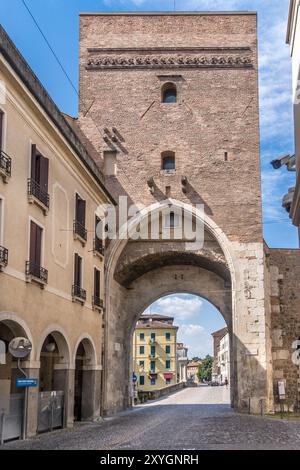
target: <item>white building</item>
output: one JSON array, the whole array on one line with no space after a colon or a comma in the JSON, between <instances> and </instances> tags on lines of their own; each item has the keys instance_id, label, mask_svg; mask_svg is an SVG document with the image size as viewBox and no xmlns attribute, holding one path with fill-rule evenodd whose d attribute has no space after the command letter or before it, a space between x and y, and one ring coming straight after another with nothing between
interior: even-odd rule
<instances>
[{"instance_id":1,"label":"white building","mask_svg":"<svg viewBox=\"0 0 300 470\"><path fill-rule=\"evenodd\" d=\"M214 358L212 372L212 382L224 383L227 380L229 384L230 376L230 346L228 328L226 327L211 334L213 338L214 344Z\"/></svg>"},{"instance_id":2,"label":"white building","mask_svg":"<svg viewBox=\"0 0 300 470\"><path fill-rule=\"evenodd\" d=\"M219 375L218 380L220 383L224 383L227 380L229 384L230 372L230 360L229 339L229 333L227 332L221 339L218 354L218 363Z\"/></svg>"},{"instance_id":3,"label":"white building","mask_svg":"<svg viewBox=\"0 0 300 470\"><path fill-rule=\"evenodd\" d=\"M287 42L290 47L290 51L292 62L292 84L293 92L294 114L295 138L295 150L296 160L297 180L292 204L290 210L290 215L293 221L294 225L298 226L300 236L300 0L290 0L290 7L287 34Z\"/></svg>"},{"instance_id":4,"label":"white building","mask_svg":"<svg viewBox=\"0 0 300 470\"><path fill-rule=\"evenodd\" d=\"M182 343L177 343L177 378L179 383L182 382L187 382L187 374L188 354L188 348Z\"/></svg>"}]
</instances>

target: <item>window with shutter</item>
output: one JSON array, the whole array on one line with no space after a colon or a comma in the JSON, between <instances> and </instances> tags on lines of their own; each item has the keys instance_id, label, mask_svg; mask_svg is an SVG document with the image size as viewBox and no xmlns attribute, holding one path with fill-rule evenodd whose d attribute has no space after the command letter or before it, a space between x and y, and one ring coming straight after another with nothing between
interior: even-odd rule
<instances>
[{"instance_id":1,"label":"window with shutter","mask_svg":"<svg viewBox=\"0 0 300 470\"><path fill-rule=\"evenodd\" d=\"M81 287L82 279L81 280L82 264L82 259L77 253L75 254L74 263L75 263L74 268L74 282L75 286L80 287Z\"/></svg>"},{"instance_id":2,"label":"window with shutter","mask_svg":"<svg viewBox=\"0 0 300 470\"><path fill-rule=\"evenodd\" d=\"M30 262L37 266L41 266L42 243L42 228L40 227L32 221L31 220L30 231Z\"/></svg>"},{"instance_id":3,"label":"window with shutter","mask_svg":"<svg viewBox=\"0 0 300 470\"><path fill-rule=\"evenodd\" d=\"M100 299L101 296L100 295L101 290L100 289L100 272L99 270L95 268L94 271L94 296Z\"/></svg>"},{"instance_id":4,"label":"window with shutter","mask_svg":"<svg viewBox=\"0 0 300 470\"><path fill-rule=\"evenodd\" d=\"M29 196L33 195L47 207L49 207L48 180L49 178L49 160L42 155L38 152L35 144L32 144L31 151L31 178L29 182Z\"/></svg>"},{"instance_id":5,"label":"window with shutter","mask_svg":"<svg viewBox=\"0 0 300 470\"><path fill-rule=\"evenodd\" d=\"M86 201L81 198L80 197L77 193L76 196L76 221L80 223L84 228L85 226L85 219L86 205Z\"/></svg>"}]
</instances>

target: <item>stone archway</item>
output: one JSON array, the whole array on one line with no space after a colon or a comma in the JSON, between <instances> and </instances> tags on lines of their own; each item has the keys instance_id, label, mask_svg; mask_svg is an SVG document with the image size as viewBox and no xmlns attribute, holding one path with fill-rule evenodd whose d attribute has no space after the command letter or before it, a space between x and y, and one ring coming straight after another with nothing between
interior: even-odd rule
<instances>
[{"instance_id":1,"label":"stone archway","mask_svg":"<svg viewBox=\"0 0 300 470\"><path fill-rule=\"evenodd\" d=\"M96 357L95 348L90 337L82 335L77 343L75 350L75 355L74 359L75 367L74 394L74 421L86 421L93 420L99 416L100 402L100 374L96 367Z\"/></svg>"},{"instance_id":2,"label":"stone archway","mask_svg":"<svg viewBox=\"0 0 300 470\"><path fill-rule=\"evenodd\" d=\"M23 431L23 421L24 407L26 406L25 393L24 387L18 387L15 381L19 378L24 378L23 374L18 368L17 363L17 359L12 356L9 351L8 346L11 340L17 337L21 337L29 339L34 348L30 331L25 322L16 315L11 313L0 313L0 342L2 346L2 351L0 363L0 408L2 416L2 439L5 440L20 438ZM30 354L21 364L24 370L28 367L26 366L31 363L33 355L33 350Z\"/></svg>"},{"instance_id":3,"label":"stone archway","mask_svg":"<svg viewBox=\"0 0 300 470\"><path fill-rule=\"evenodd\" d=\"M37 409L37 428L38 432L48 431L58 427L64 427L73 421L73 416L70 412L73 402L73 396L69 391L69 386L73 379L73 371L70 367L70 361L71 359L69 341L60 328L52 326L53 328L49 327L42 336L38 351L40 363L39 376L39 389Z\"/></svg>"},{"instance_id":4,"label":"stone archway","mask_svg":"<svg viewBox=\"0 0 300 470\"><path fill-rule=\"evenodd\" d=\"M103 392L103 411L109 414L125 408L129 405L129 386L128 382L131 352L131 335L137 319L144 309L157 298L175 292L194 293L208 300L222 312L231 333L232 404L238 410L247 411L251 399L253 411L259 411L262 399L267 410L272 406L272 398L267 360L268 336L263 287L264 277L264 255L260 244L246 245L230 242L222 231L210 218L190 205L187 209L181 202L172 200L172 205L190 210L191 217L201 220L205 229L204 246L200 249L187 249L186 244L180 240L156 241L127 240L123 237L111 243L107 265L106 304L106 326ZM144 209L128 223L129 230L148 220L148 214L166 209L170 201L165 201Z\"/></svg>"}]
</instances>

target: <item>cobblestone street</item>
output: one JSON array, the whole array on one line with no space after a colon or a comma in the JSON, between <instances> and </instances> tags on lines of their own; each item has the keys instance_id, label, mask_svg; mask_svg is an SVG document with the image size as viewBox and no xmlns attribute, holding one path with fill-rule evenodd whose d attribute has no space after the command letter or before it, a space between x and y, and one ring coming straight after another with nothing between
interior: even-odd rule
<instances>
[{"instance_id":1,"label":"cobblestone street","mask_svg":"<svg viewBox=\"0 0 300 470\"><path fill-rule=\"evenodd\" d=\"M2 449L88 449L92 450L131 449L176 449L180 450L223 449L300 449L300 421L290 421L271 418L265 418L237 414L232 411L229 404L229 391L222 387L203 387L189 388L161 400L137 407L133 410L121 413L98 424L77 424L73 429L56 431L50 434L44 434L25 442L19 441L5 444Z\"/></svg>"}]
</instances>

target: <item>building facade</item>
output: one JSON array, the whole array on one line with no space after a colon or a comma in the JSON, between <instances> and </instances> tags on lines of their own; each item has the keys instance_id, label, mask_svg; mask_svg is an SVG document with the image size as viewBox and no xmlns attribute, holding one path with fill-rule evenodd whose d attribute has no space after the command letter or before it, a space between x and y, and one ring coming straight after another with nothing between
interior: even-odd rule
<instances>
[{"instance_id":1,"label":"building facade","mask_svg":"<svg viewBox=\"0 0 300 470\"><path fill-rule=\"evenodd\" d=\"M299 228L299 241L300 239L300 4L299 0L290 0L290 7L287 32L287 44L289 44L292 63L292 87L294 111L295 146L296 172L297 177L295 190L291 191L293 197L291 200L290 215L294 224Z\"/></svg>"},{"instance_id":2,"label":"building facade","mask_svg":"<svg viewBox=\"0 0 300 470\"><path fill-rule=\"evenodd\" d=\"M188 347L186 346L182 343L177 343L177 380L179 383L182 382L187 382L187 374L188 354Z\"/></svg>"},{"instance_id":3,"label":"building facade","mask_svg":"<svg viewBox=\"0 0 300 470\"><path fill-rule=\"evenodd\" d=\"M201 361L199 360L195 361L194 359L193 361L189 361L187 365L187 381L190 382L197 384L199 384L199 376L198 378L199 366L201 365Z\"/></svg>"},{"instance_id":4,"label":"building facade","mask_svg":"<svg viewBox=\"0 0 300 470\"><path fill-rule=\"evenodd\" d=\"M173 324L174 319L172 317L155 314L144 314L139 319L136 326L133 337L133 370L137 378L137 391L149 391L158 390L170 385L177 384L177 360L176 355L177 335L178 327Z\"/></svg>"},{"instance_id":5,"label":"building facade","mask_svg":"<svg viewBox=\"0 0 300 470\"><path fill-rule=\"evenodd\" d=\"M212 382L216 382L221 383L225 381L225 376L229 382L230 376L230 363L229 340L228 329L226 327L212 333L213 341L213 355L212 378Z\"/></svg>"},{"instance_id":6,"label":"building facade","mask_svg":"<svg viewBox=\"0 0 300 470\"><path fill-rule=\"evenodd\" d=\"M63 116L5 32L0 27L0 80L1 84L0 127L1 146L0 171L0 340L3 353L0 368L0 408L8 424L17 413L20 420L8 429L4 428L4 438L18 437L24 405L24 388L16 387L16 379L24 377L17 367L17 363L7 348L14 337L24 337L30 340L32 347L30 355L22 365L29 378L37 379L37 386L30 388L28 393L26 435L30 436L49 428L51 408L55 415L53 426L71 426L74 420L95 419L100 416L103 333L104 265L104 246L95 233L101 204L114 202L105 187L102 174L74 131L69 119Z\"/></svg>"}]
</instances>

